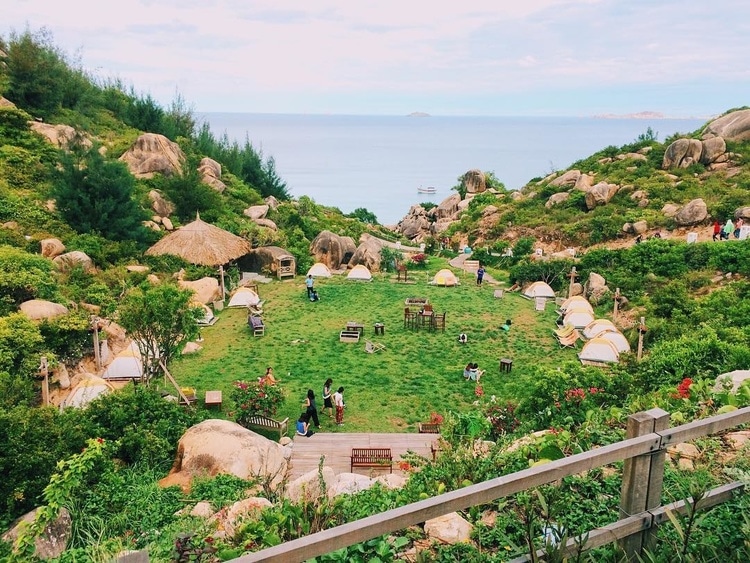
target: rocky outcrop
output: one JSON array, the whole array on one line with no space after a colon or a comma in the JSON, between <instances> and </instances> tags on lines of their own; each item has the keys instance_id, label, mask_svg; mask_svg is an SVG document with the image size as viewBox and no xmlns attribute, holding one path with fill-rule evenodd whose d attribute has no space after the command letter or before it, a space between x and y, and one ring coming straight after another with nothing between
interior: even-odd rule
<instances>
[{"instance_id":1,"label":"rocky outcrop","mask_svg":"<svg viewBox=\"0 0 750 563\"><path fill-rule=\"evenodd\" d=\"M284 447L231 421L214 419L209 419L189 428L179 440L177 455L170 474L159 483L163 486L179 485L188 488L192 478L199 475L214 476L220 474L233 475L242 479L260 478L267 480L273 485L279 485L287 474L288 464Z\"/></svg>"},{"instance_id":2,"label":"rocky outcrop","mask_svg":"<svg viewBox=\"0 0 750 563\"><path fill-rule=\"evenodd\" d=\"M346 237L338 235L327 230L320 232L312 242L310 246L310 251L316 262L324 263L329 269L336 270L340 269L344 265L349 264L357 248L351 237Z\"/></svg>"},{"instance_id":3,"label":"rocky outcrop","mask_svg":"<svg viewBox=\"0 0 750 563\"><path fill-rule=\"evenodd\" d=\"M267 228L273 231L277 231L278 227L275 222L269 219L265 218L254 219L255 224L262 227Z\"/></svg>"},{"instance_id":4,"label":"rocky outcrop","mask_svg":"<svg viewBox=\"0 0 750 563\"><path fill-rule=\"evenodd\" d=\"M308 502L312 502L324 496L328 496L328 491L335 479L335 475L332 468L325 466L319 471L322 475L322 480L318 469L313 470L301 476L288 484L285 493L285 497L293 503Z\"/></svg>"},{"instance_id":5,"label":"rocky outcrop","mask_svg":"<svg viewBox=\"0 0 750 563\"><path fill-rule=\"evenodd\" d=\"M665 152L662 163L662 169L666 170L674 168L686 168L699 162L705 165L711 170L719 169L728 165L730 155L726 150L726 144L723 137L710 137L702 141L684 138L677 140L670 144Z\"/></svg>"},{"instance_id":6,"label":"rocky outcrop","mask_svg":"<svg viewBox=\"0 0 750 563\"><path fill-rule=\"evenodd\" d=\"M0 108L16 108L16 105L12 102L1 96L0 97Z\"/></svg>"},{"instance_id":7,"label":"rocky outcrop","mask_svg":"<svg viewBox=\"0 0 750 563\"><path fill-rule=\"evenodd\" d=\"M560 192L551 195L548 200L545 204L545 208L550 208L561 203L565 202L570 196L570 192Z\"/></svg>"},{"instance_id":8,"label":"rocky outcrop","mask_svg":"<svg viewBox=\"0 0 750 563\"><path fill-rule=\"evenodd\" d=\"M72 533L72 519L67 509L62 508L54 521L47 525L41 535L35 539L35 546L34 555L43 560L59 558L67 547L67 543ZM2 540L9 543L14 543L24 527L30 524L36 519L38 508L26 514L14 522L9 531L2 536Z\"/></svg>"},{"instance_id":9,"label":"rocky outcrop","mask_svg":"<svg viewBox=\"0 0 750 563\"><path fill-rule=\"evenodd\" d=\"M40 241L40 248L42 256L49 258L54 258L64 253L65 249L66 249L63 243L59 239L55 238L48 238Z\"/></svg>"},{"instance_id":10,"label":"rocky outcrop","mask_svg":"<svg viewBox=\"0 0 750 563\"><path fill-rule=\"evenodd\" d=\"M206 184L219 193L223 193L227 186L221 181L221 165L216 161L205 156L200 162L198 169L198 172L201 177L202 182Z\"/></svg>"},{"instance_id":11,"label":"rocky outcrop","mask_svg":"<svg viewBox=\"0 0 750 563\"><path fill-rule=\"evenodd\" d=\"M450 218L454 218L458 211L458 205L461 201L461 197L458 193L454 193L442 201L439 205L428 212L428 216L429 216L436 220Z\"/></svg>"},{"instance_id":12,"label":"rocky outcrop","mask_svg":"<svg viewBox=\"0 0 750 563\"><path fill-rule=\"evenodd\" d=\"M365 265L371 272L380 271L381 251L383 247L383 243L378 238L363 235L360 244L357 248L349 261L349 265L353 267L360 264Z\"/></svg>"},{"instance_id":13,"label":"rocky outcrop","mask_svg":"<svg viewBox=\"0 0 750 563\"><path fill-rule=\"evenodd\" d=\"M604 277L594 272L591 272L587 281L584 286L584 294L589 301L593 304L597 304L602 301L607 294L611 292L606 283L606 281Z\"/></svg>"},{"instance_id":14,"label":"rocky outcrop","mask_svg":"<svg viewBox=\"0 0 750 563\"><path fill-rule=\"evenodd\" d=\"M731 141L745 141L750 140L750 109L744 109L729 113L714 120L709 123L704 130L704 134L718 136Z\"/></svg>"},{"instance_id":15,"label":"rocky outcrop","mask_svg":"<svg viewBox=\"0 0 750 563\"><path fill-rule=\"evenodd\" d=\"M260 205L252 206L244 210L242 214L254 220L265 218L269 210L269 205Z\"/></svg>"},{"instance_id":16,"label":"rocky outcrop","mask_svg":"<svg viewBox=\"0 0 750 563\"><path fill-rule=\"evenodd\" d=\"M594 177L590 175L586 174L581 174L575 183L574 189L585 192L589 191L593 185L594 181Z\"/></svg>"},{"instance_id":17,"label":"rocky outcrop","mask_svg":"<svg viewBox=\"0 0 750 563\"><path fill-rule=\"evenodd\" d=\"M581 170L569 170L560 176L551 181L550 184L551 186L560 187L566 186L570 187L574 186L581 176Z\"/></svg>"},{"instance_id":18,"label":"rocky outcrop","mask_svg":"<svg viewBox=\"0 0 750 563\"><path fill-rule=\"evenodd\" d=\"M148 193L148 197L151 202L151 206L154 212L162 217L166 217L170 215L174 212L174 205L166 199L156 190L152 190Z\"/></svg>"},{"instance_id":19,"label":"rocky outcrop","mask_svg":"<svg viewBox=\"0 0 750 563\"><path fill-rule=\"evenodd\" d=\"M735 210L734 215L735 219L742 218L744 222L745 221L749 221L750 219L750 207L742 207Z\"/></svg>"},{"instance_id":20,"label":"rocky outcrop","mask_svg":"<svg viewBox=\"0 0 750 563\"><path fill-rule=\"evenodd\" d=\"M256 519L261 511L274 505L268 499L260 497L251 497L236 502L232 505L216 514L212 520L217 522L217 527L225 532L228 537L234 537L238 529L238 525L244 521L250 519ZM196 512L194 507L193 512Z\"/></svg>"},{"instance_id":21,"label":"rocky outcrop","mask_svg":"<svg viewBox=\"0 0 750 563\"><path fill-rule=\"evenodd\" d=\"M430 226L431 222L426 210L420 204L414 204L409 210L406 216L401 220L397 226L397 231L410 240L414 240L425 234L430 232Z\"/></svg>"},{"instance_id":22,"label":"rocky outcrop","mask_svg":"<svg viewBox=\"0 0 750 563\"><path fill-rule=\"evenodd\" d=\"M271 209L275 210L279 207L280 203L276 197L272 196L267 196L264 200L264 201Z\"/></svg>"},{"instance_id":23,"label":"rocky outcrop","mask_svg":"<svg viewBox=\"0 0 750 563\"><path fill-rule=\"evenodd\" d=\"M137 178L151 178L157 173L167 176L181 175L183 163L186 157L178 145L162 135L151 133L147 133L140 136L131 147L118 159L125 163L132 174Z\"/></svg>"},{"instance_id":24,"label":"rocky outcrop","mask_svg":"<svg viewBox=\"0 0 750 563\"><path fill-rule=\"evenodd\" d=\"M432 519L426 521L424 525L425 532L429 538L447 544L465 543L469 542L473 526L455 512Z\"/></svg>"},{"instance_id":25,"label":"rocky outcrop","mask_svg":"<svg viewBox=\"0 0 750 563\"><path fill-rule=\"evenodd\" d=\"M617 192L619 188L617 185L604 182L599 182L588 191L585 196L585 202L588 210L591 210L598 206L606 205Z\"/></svg>"},{"instance_id":26,"label":"rocky outcrop","mask_svg":"<svg viewBox=\"0 0 750 563\"><path fill-rule=\"evenodd\" d=\"M699 198L691 201L681 207L674 217L675 222L680 226L692 226L702 223L708 217L707 206L703 199Z\"/></svg>"},{"instance_id":27,"label":"rocky outcrop","mask_svg":"<svg viewBox=\"0 0 750 563\"><path fill-rule=\"evenodd\" d=\"M465 193L470 194L475 194L484 192L486 189L486 178L484 172L478 169L473 169L468 171L463 175L462 180L463 187L465 188Z\"/></svg>"},{"instance_id":28,"label":"rocky outcrop","mask_svg":"<svg viewBox=\"0 0 750 563\"><path fill-rule=\"evenodd\" d=\"M67 272L77 267L82 267L86 272L90 272L94 270L94 265L92 260L88 255L81 251L74 251L62 254L54 258L53 262L57 269L62 272Z\"/></svg>"},{"instance_id":29,"label":"rocky outcrop","mask_svg":"<svg viewBox=\"0 0 750 563\"><path fill-rule=\"evenodd\" d=\"M78 143L87 148L92 146L90 139L70 126L61 124L54 125L36 121L28 121L30 128L44 137L57 148L68 149L74 142Z\"/></svg>"},{"instance_id":30,"label":"rocky outcrop","mask_svg":"<svg viewBox=\"0 0 750 563\"><path fill-rule=\"evenodd\" d=\"M50 319L65 315L69 312L67 307L63 305L49 301L34 299L21 303L20 310L25 316L32 320L43 320Z\"/></svg>"}]
</instances>

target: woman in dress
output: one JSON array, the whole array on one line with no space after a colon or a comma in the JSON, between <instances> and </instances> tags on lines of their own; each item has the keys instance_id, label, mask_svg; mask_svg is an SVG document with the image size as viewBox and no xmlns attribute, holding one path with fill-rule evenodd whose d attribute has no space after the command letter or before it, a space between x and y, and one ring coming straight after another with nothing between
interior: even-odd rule
<instances>
[{"instance_id":1,"label":"woman in dress","mask_svg":"<svg viewBox=\"0 0 750 563\"><path fill-rule=\"evenodd\" d=\"M316 428L320 428L320 424L318 416L318 413L315 402L315 397L314 393L312 389L308 389L306 398L303 403L303 407L307 410L305 411L309 419L311 418Z\"/></svg>"},{"instance_id":2,"label":"woman in dress","mask_svg":"<svg viewBox=\"0 0 750 563\"><path fill-rule=\"evenodd\" d=\"M332 379L328 378L324 384L323 390L324 408L327 409L329 418L333 416L332 388Z\"/></svg>"},{"instance_id":3,"label":"woman in dress","mask_svg":"<svg viewBox=\"0 0 750 563\"><path fill-rule=\"evenodd\" d=\"M269 366L264 376L259 380L263 383L270 385L274 385L279 381L275 377L273 373L273 368Z\"/></svg>"}]
</instances>

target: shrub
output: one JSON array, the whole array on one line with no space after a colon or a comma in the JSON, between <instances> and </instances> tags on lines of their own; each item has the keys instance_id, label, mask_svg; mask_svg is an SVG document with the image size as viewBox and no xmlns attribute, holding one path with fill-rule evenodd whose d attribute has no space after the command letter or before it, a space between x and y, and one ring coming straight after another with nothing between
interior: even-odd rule
<instances>
[{"instance_id":1,"label":"shrub","mask_svg":"<svg viewBox=\"0 0 750 563\"><path fill-rule=\"evenodd\" d=\"M262 415L268 417L274 417L284 400L282 389L277 385L269 385L262 381L253 382L235 381L230 396L235 405L234 419L240 425L247 427L250 415Z\"/></svg>"}]
</instances>

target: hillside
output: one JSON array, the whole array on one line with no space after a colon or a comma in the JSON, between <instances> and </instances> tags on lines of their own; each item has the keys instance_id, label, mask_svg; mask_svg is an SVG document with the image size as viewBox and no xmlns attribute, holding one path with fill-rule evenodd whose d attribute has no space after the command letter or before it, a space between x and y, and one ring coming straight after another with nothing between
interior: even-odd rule
<instances>
[{"instance_id":1,"label":"hillside","mask_svg":"<svg viewBox=\"0 0 750 563\"><path fill-rule=\"evenodd\" d=\"M169 109L115 81L95 81L40 34L27 33L0 40L0 474L0 530L28 511L44 504L37 527L67 513L64 551L48 558L57 561L104 561L127 549L146 549L153 561L221 561L383 511L622 440L629 415L658 407L670 413L673 426L750 406L750 380L724 386L716 377L750 368L750 246L743 230L712 242L713 221L750 221L750 108L733 109L686 138L657 141L650 130L624 147L610 147L511 193L489 171L469 170L451 196L434 207L415 205L394 231L378 224L366 208L347 215L303 197L292 199L273 162L250 146L215 138L178 97ZM395 489L387 479L355 494L345 485L309 498L284 491L279 473L251 463L284 463L290 449L234 425L261 411L295 422L306 387L326 374L351 392L346 429L324 423L324 432L414 432L420 422L441 420L442 449L432 459L400 459ZM473 531L465 543L437 543L422 525L354 546L318 560L398 560L408 548L424 561L504 561L545 546L541 539L551 528L566 539L618 519L622 464L616 463L460 512ZM695 522L661 527L652 560L727 561L747 551L749 495L742 492ZM662 502L692 496L750 473L746 429L681 444L667 464ZM612 320L625 345L610 365L580 363L583 342L563 343L553 332L558 313L550 302L542 312L512 290L543 280L560 296L580 295L597 318ZM370 285L347 283L344 276L315 280L323 300L309 302L301 278L260 286L269 336L249 337L246 310L222 310L221 281L233 290L244 270L274 275L278 256L293 257L299 275L320 260L337 272L364 263L376 274ZM100 374L91 337L106 339L108 355L140 349L144 384L120 385L84 408L55 408L78 383ZM220 430L200 446L226 444L230 455L253 451L242 472L213 465L199 452L193 463L207 471L197 477L172 471L182 436L206 420ZM386 323L385 351L370 355L338 342L341 324L357 318ZM199 250L226 258L189 260L146 251L185 225L200 226ZM460 271L457 288L426 283L468 246L489 272L485 289L476 286L473 272ZM405 300L423 292L450 320L449 329L407 327ZM180 393L224 390L224 405L186 408L161 396L177 393L162 374L161 360L176 377ZM35 561L30 534L17 545L0 540L0 560ZM460 370L471 359L489 370L482 384L460 380ZM251 504L254 516L235 526L222 519L235 503ZM270 392L254 379L266 365L276 365L280 384ZM622 555L614 545L596 549L591 560L616 561ZM195 288L219 323L198 328L206 309L187 288ZM228 259L213 242L239 240L238 250ZM496 373L499 356L514 358L513 375ZM201 353L181 358L185 344L206 346ZM402 284L393 268L406 266L410 279ZM456 329L471 333L468 345L457 342ZM206 224L222 229L209 241Z\"/></svg>"}]
</instances>

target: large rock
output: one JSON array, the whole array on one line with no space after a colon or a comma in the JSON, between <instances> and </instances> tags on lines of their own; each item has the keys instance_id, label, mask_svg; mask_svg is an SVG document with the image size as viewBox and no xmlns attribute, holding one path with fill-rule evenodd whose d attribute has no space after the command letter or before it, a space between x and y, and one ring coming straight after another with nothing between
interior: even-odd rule
<instances>
[{"instance_id":1,"label":"large rock","mask_svg":"<svg viewBox=\"0 0 750 563\"><path fill-rule=\"evenodd\" d=\"M329 495L329 490L335 480L335 475L333 469L325 465L320 471L322 475L322 483L318 468L306 473L288 484L285 493L285 497L293 503L312 502Z\"/></svg>"},{"instance_id":2,"label":"large rock","mask_svg":"<svg viewBox=\"0 0 750 563\"><path fill-rule=\"evenodd\" d=\"M16 105L12 102L1 96L0 97L0 108L5 108L3 107L12 108L16 108Z\"/></svg>"},{"instance_id":3,"label":"large rock","mask_svg":"<svg viewBox=\"0 0 750 563\"><path fill-rule=\"evenodd\" d=\"M156 190L152 190L148 193L148 197L151 202L152 209L160 216L167 217L174 212L174 205L166 199Z\"/></svg>"},{"instance_id":4,"label":"large rock","mask_svg":"<svg viewBox=\"0 0 750 563\"><path fill-rule=\"evenodd\" d=\"M201 177L202 182L206 184L219 193L223 193L227 186L221 181L221 165L216 161L205 156L200 162L198 169L198 172Z\"/></svg>"},{"instance_id":5,"label":"large rock","mask_svg":"<svg viewBox=\"0 0 750 563\"><path fill-rule=\"evenodd\" d=\"M279 259L283 257L288 257L292 255L283 248L276 246L264 246L253 249L238 262L244 271L263 273L269 273L273 276L278 275Z\"/></svg>"},{"instance_id":6,"label":"large rock","mask_svg":"<svg viewBox=\"0 0 750 563\"><path fill-rule=\"evenodd\" d=\"M591 210L598 206L607 204L617 192L619 188L617 185L604 182L600 182L595 185L586 193L585 198L587 209Z\"/></svg>"},{"instance_id":7,"label":"large rock","mask_svg":"<svg viewBox=\"0 0 750 563\"><path fill-rule=\"evenodd\" d=\"M581 170L570 170L555 179L549 184L556 187L568 186L571 187L576 185L577 182L581 176Z\"/></svg>"},{"instance_id":8,"label":"large rock","mask_svg":"<svg viewBox=\"0 0 750 563\"><path fill-rule=\"evenodd\" d=\"M742 218L744 222L750 220L750 207L742 207L737 209L736 208L734 215L735 219Z\"/></svg>"},{"instance_id":9,"label":"large rock","mask_svg":"<svg viewBox=\"0 0 750 563\"><path fill-rule=\"evenodd\" d=\"M81 267L84 271L89 272L94 270L93 260L88 255L81 251L72 251L58 256L53 259L53 262L57 269L62 272L67 272L77 267Z\"/></svg>"},{"instance_id":10,"label":"large rock","mask_svg":"<svg viewBox=\"0 0 750 563\"><path fill-rule=\"evenodd\" d=\"M193 477L201 475L214 476L220 474L228 474L244 479L260 478L267 481L272 485L278 485L283 482L288 470L288 463L284 456L284 448L278 444L235 423L227 420L209 419L189 428L179 440L177 455L170 474L160 482L163 486L178 485L188 488Z\"/></svg>"},{"instance_id":11,"label":"large rock","mask_svg":"<svg viewBox=\"0 0 750 563\"><path fill-rule=\"evenodd\" d=\"M431 222L425 209L420 204L415 204L410 208L408 213L399 223L397 227L397 231L407 238L413 240L430 233L430 226Z\"/></svg>"},{"instance_id":12,"label":"large rock","mask_svg":"<svg viewBox=\"0 0 750 563\"><path fill-rule=\"evenodd\" d=\"M437 220L443 219L452 218L458 213L458 206L461 200L460 196L457 192L444 199L437 207L431 209L428 213L431 217Z\"/></svg>"},{"instance_id":13,"label":"large rock","mask_svg":"<svg viewBox=\"0 0 750 563\"><path fill-rule=\"evenodd\" d=\"M269 205L265 204L261 205L252 206L244 210L243 214L253 220L265 218L269 210Z\"/></svg>"},{"instance_id":14,"label":"large rock","mask_svg":"<svg viewBox=\"0 0 750 563\"><path fill-rule=\"evenodd\" d=\"M275 210L279 207L280 203L277 198L271 195L272 196L267 196L264 200L264 201L271 209Z\"/></svg>"},{"instance_id":15,"label":"large rock","mask_svg":"<svg viewBox=\"0 0 750 563\"><path fill-rule=\"evenodd\" d=\"M58 558L65 551L72 532L72 520L68 510L62 507L56 519L48 525L40 536L35 539L35 548L34 555L39 558L45 560ZM23 527L33 522L36 518L38 509L34 509L14 522L9 531L2 536L2 540L9 543L15 542Z\"/></svg>"},{"instance_id":16,"label":"large rock","mask_svg":"<svg viewBox=\"0 0 750 563\"><path fill-rule=\"evenodd\" d=\"M145 133L138 138L130 149L123 154L119 159L127 165L131 173L138 178L151 178L157 173L167 176L182 175L182 167L185 157L179 146L163 135L151 133Z\"/></svg>"},{"instance_id":17,"label":"large rock","mask_svg":"<svg viewBox=\"0 0 750 563\"><path fill-rule=\"evenodd\" d=\"M594 177L587 174L581 174L575 183L574 189L585 192L588 192L593 185L594 181Z\"/></svg>"},{"instance_id":18,"label":"large rock","mask_svg":"<svg viewBox=\"0 0 750 563\"><path fill-rule=\"evenodd\" d=\"M257 225L276 231L278 230L278 225L277 227L276 223L269 219L265 218L259 218L254 221Z\"/></svg>"},{"instance_id":19,"label":"large rock","mask_svg":"<svg viewBox=\"0 0 750 563\"><path fill-rule=\"evenodd\" d=\"M551 195L548 200L545 204L545 207L549 209L554 206L564 202L570 197L570 192L560 192Z\"/></svg>"},{"instance_id":20,"label":"large rock","mask_svg":"<svg viewBox=\"0 0 750 563\"><path fill-rule=\"evenodd\" d=\"M448 544L465 543L469 542L473 526L455 512L432 519L426 521L424 525L425 532L429 538L435 540Z\"/></svg>"},{"instance_id":21,"label":"large rock","mask_svg":"<svg viewBox=\"0 0 750 563\"><path fill-rule=\"evenodd\" d=\"M48 238L40 241L40 245L41 251L42 256L49 258L54 258L60 255L64 252L66 248L60 240L56 238Z\"/></svg>"},{"instance_id":22,"label":"large rock","mask_svg":"<svg viewBox=\"0 0 750 563\"><path fill-rule=\"evenodd\" d=\"M247 520L257 518L261 511L274 505L268 499L260 497L251 497L236 502L228 508L217 513L215 519L218 524L218 529L223 529L228 537L234 537L238 529L238 525Z\"/></svg>"},{"instance_id":23,"label":"large rock","mask_svg":"<svg viewBox=\"0 0 750 563\"><path fill-rule=\"evenodd\" d=\"M472 193L470 194L483 193L486 189L486 178L484 172L478 169L473 169L468 171L463 175L462 180L463 185L467 194Z\"/></svg>"},{"instance_id":24,"label":"large rock","mask_svg":"<svg viewBox=\"0 0 750 563\"><path fill-rule=\"evenodd\" d=\"M750 109L744 109L729 113L710 122L706 127L704 133L722 137L731 141L745 141L750 140Z\"/></svg>"},{"instance_id":25,"label":"large rock","mask_svg":"<svg viewBox=\"0 0 750 563\"><path fill-rule=\"evenodd\" d=\"M662 164L662 169L666 170L674 168L686 168L693 164L700 162L703 148L703 145L700 140L683 138L672 142L665 152Z\"/></svg>"},{"instance_id":26,"label":"large rock","mask_svg":"<svg viewBox=\"0 0 750 563\"><path fill-rule=\"evenodd\" d=\"M364 475L349 473L341 473L337 475L329 485L328 494L330 498L343 494L353 494L370 488L376 481Z\"/></svg>"},{"instance_id":27,"label":"large rock","mask_svg":"<svg viewBox=\"0 0 750 563\"><path fill-rule=\"evenodd\" d=\"M691 226L699 224L706 220L708 215L706 203L700 197L689 202L681 208L674 217L676 223L681 226Z\"/></svg>"},{"instance_id":28,"label":"large rock","mask_svg":"<svg viewBox=\"0 0 750 563\"><path fill-rule=\"evenodd\" d=\"M92 146L91 141L83 134L78 132L71 126L61 124L57 125L34 121L29 121L30 128L44 137L52 144L58 148L68 149L74 141L79 143L83 146L89 148Z\"/></svg>"},{"instance_id":29,"label":"large rock","mask_svg":"<svg viewBox=\"0 0 750 563\"><path fill-rule=\"evenodd\" d=\"M724 138L720 137L711 137L713 138L706 139L702 141L702 147L701 162L706 165L712 164L715 162L726 161L726 144Z\"/></svg>"},{"instance_id":30,"label":"large rock","mask_svg":"<svg viewBox=\"0 0 750 563\"><path fill-rule=\"evenodd\" d=\"M327 230L324 230L319 233L311 243L310 248L310 252L314 257L315 261L323 263L331 269L336 270L349 263L356 250L356 246L352 238L338 235Z\"/></svg>"},{"instance_id":31,"label":"large rock","mask_svg":"<svg viewBox=\"0 0 750 563\"><path fill-rule=\"evenodd\" d=\"M360 244L357 248L349 261L349 265L353 267L360 264L364 265L372 272L380 270L381 256L381 251L383 247L383 243L378 239L370 236L365 233L362 237Z\"/></svg>"},{"instance_id":32,"label":"large rock","mask_svg":"<svg viewBox=\"0 0 750 563\"><path fill-rule=\"evenodd\" d=\"M179 280L178 283L179 287L192 290L195 294L194 299L200 303L207 304L217 300L221 298L221 294L219 282L216 278L210 277L205 277L198 280L190 281Z\"/></svg>"},{"instance_id":33,"label":"large rock","mask_svg":"<svg viewBox=\"0 0 750 563\"><path fill-rule=\"evenodd\" d=\"M68 314L68 309L63 305L49 301L33 299L20 304L20 311L31 320L45 320L54 318Z\"/></svg>"}]
</instances>

